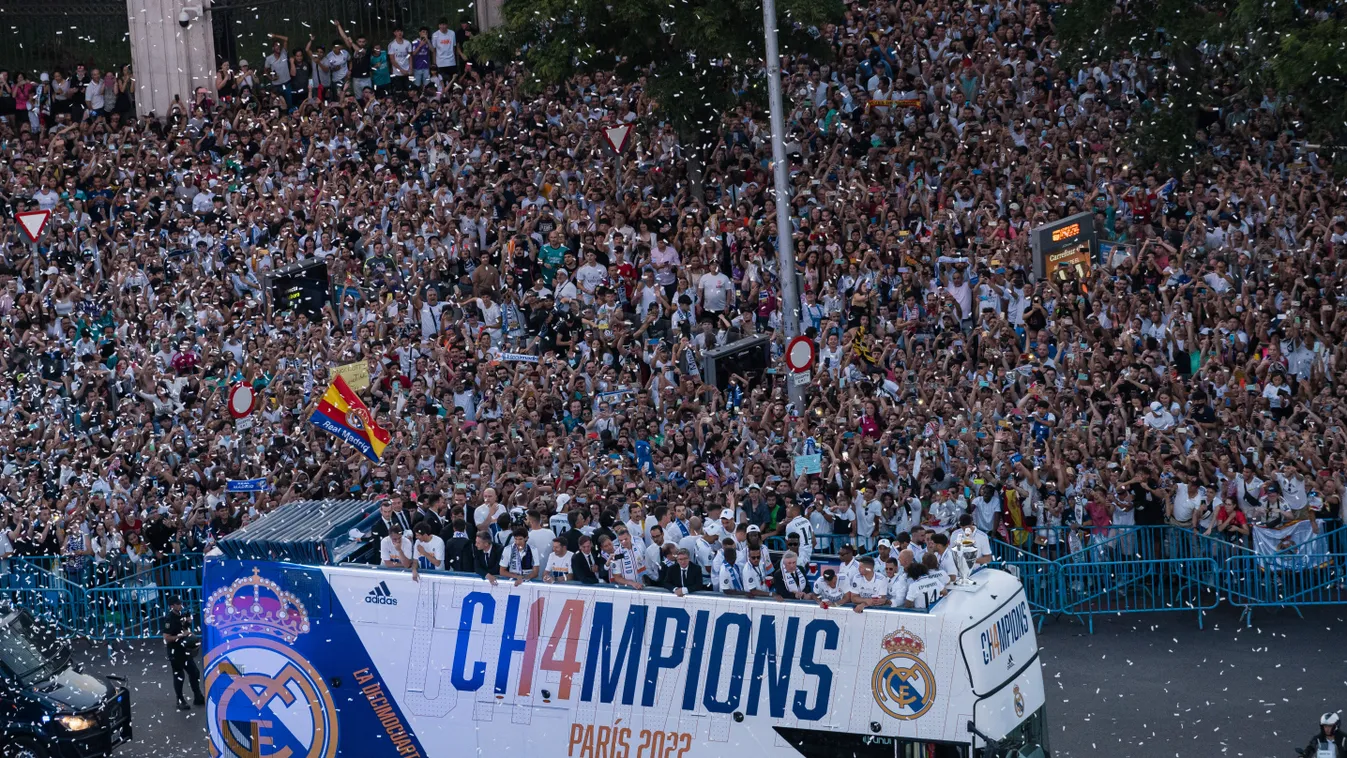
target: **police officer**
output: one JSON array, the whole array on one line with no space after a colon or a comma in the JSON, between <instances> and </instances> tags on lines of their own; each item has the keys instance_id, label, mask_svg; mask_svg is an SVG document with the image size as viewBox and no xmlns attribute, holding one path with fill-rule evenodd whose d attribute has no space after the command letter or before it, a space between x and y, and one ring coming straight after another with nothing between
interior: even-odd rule
<instances>
[{"instance_id":1,"label":"police officer","mask_svg":"<svg viewBox=\"0 0 1347 758\"><path fill-rule=\"evenodd\" d=\"M205 699L200 686L200 673L195 659L198 643L192 632L190 615L185 612L181 598L173 595L168 601L170 610L164 621L163 634L166 643L174 678L174 687L177 698L179 710L188 710L193 706L185 700L183 693L184 679L189 680L194 694L194 703L198 706L205 705Z\"/></svg>"},{"instance_id":2,"label":"police officer","mask_svg":"<svg viewBox=\"0 0 1347 758\"><path fill-rule=\"evenodd\" d=\"M1306 748L1301 754L1307 758L1344 758L1347 754L1347 735L1342 734L1338 729L1340 718L1337 713L1324 713L1320 720L1320 733L1315 735Z\"/></svg>"}]
</instances>

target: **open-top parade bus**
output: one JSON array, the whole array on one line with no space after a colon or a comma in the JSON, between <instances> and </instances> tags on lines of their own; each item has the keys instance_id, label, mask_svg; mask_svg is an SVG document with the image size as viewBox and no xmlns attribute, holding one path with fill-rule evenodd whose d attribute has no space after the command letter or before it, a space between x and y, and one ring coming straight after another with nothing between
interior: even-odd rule
<instances>
[{"instance_id":1,"label":"open-top parade bus","mask_svg":"<svg viewBox=\"0 0 1347 758\"><path fill-rule=\"evenodd\" d=\"M203 611L210 740L213 755L312 758L402 756L445 758L478 755L550 758L906 757L1023 758L1047 756L1043 685L1035 632L1021 584L1006 572L983 568L928 610L825 608L813 603L727 597L706 592L680 597L662 591L568 584L489 582L474 575L406 572L355 566L316 566L212 558L206 563Z\"/></svg>"}]
</instances>

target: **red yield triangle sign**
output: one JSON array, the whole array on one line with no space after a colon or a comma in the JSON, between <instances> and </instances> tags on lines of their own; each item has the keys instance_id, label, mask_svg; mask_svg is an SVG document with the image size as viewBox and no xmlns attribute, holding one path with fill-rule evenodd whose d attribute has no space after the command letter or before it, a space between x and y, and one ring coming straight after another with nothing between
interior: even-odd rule
<instances>
[{"instance_id":1,"label":"red yield triangle sign","mask_svg":"<svg viewBox=\"0 0 1347 758\"><path fill-rule=\"evenodd\" d=\"M17 213L15 218L24 233L32 243L36 243L41 239L51 215L51 211L45 210L36 210Z\"/></svg>"},{"instance_id":2,"label":"red yield triangle sign","mask_svg":"<svg viewBox=\"0 0 1347 758\"><path fill-rule=\"evenodd\" d=\"M614 153L620 154L624 152L628 145L634 128L629 124L622 124L617 126L605 127L602 130L603 136L605 140Z\"/></svg>"}]
</instances>

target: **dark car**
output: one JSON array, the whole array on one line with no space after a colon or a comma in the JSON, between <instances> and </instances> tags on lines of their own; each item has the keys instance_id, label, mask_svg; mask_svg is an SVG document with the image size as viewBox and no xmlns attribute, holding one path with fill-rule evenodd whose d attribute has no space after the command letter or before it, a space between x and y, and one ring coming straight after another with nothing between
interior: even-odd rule
<instances>
[{"instance_id":1,"label":"dark car","mask_svg":"<svg viewBox=\"0 0 1347 758\"><path fill-rule=\"evenodd\" d=\"M132 738L130 699L123 680L113 677L102 679L83 673L71 663L70 645L24 610L13 610L0 606L0 758L86 758L106 755Z\"/></svg>"}]
</instances>

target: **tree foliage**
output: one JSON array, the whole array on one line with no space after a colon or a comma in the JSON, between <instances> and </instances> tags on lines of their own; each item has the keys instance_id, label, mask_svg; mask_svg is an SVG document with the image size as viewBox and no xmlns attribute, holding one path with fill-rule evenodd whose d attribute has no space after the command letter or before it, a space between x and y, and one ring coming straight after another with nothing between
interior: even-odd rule
<instances>
[{"instance_id":1,"label":"tree foliage","mask_svg":"<svg viewBox=\"0 0 1347 758\"><path fill-rule=\"evenodd\" d=\"M469 43L469 52L500 62L521 61L533 88L560 83L573 75L595 71L612 71L629 80L645 76L645 89L678 132L687 137L713 134L720 117L746 95L760 94L764 43L762 5L754 0L509 0L503 6L504 24ZM819 37L819 28L842 15L841 0L778 0L778 32L782 50L822 54L828 47Z\"/></svg>"},{"instance_id":2,"label":"tree foliage","mask_svg":"<svg viewBox=\"0 0 1347 758\"><path fill-rule=\"evenodd\" d=\"M1347 29L1345 24L1342 4L1285 0L1074 0L1063 7L1056 24L1063 54L1062 65L1068 72L1132 56L1161 63L1163 72L1145 108L1146 116L1134 130L1138 149L1158 161L1193 159L1194 125L1201 111L1227 107L1237 100L1256 108L1268 90L1296 106L1296 131L1310 139L1340 141L1347 132Z\"/></svg>"}]
</instances>

